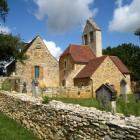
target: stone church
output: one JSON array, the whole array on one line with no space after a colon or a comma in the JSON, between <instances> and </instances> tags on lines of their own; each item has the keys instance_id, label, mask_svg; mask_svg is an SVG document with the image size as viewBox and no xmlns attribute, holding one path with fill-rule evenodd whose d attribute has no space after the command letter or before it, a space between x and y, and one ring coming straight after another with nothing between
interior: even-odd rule
<instances>
[{"instance_id":1,"label":"stone church","mask_svg":"<svg viewBox=\"0 0 140 140\"><path fill-rule=\"evenodd\" d=\"M23 52L24 50L26 57L27 55L27 59L22 63L18 61L16 64L16 75L20 76L21 82L21 83L26 82L27 86L27 90L28 88L30 93L31 89L31 83L33 79L37 79L37 80L44 85L41 86L50 87L58 87L59 85L59 70L58 61L52 56L47 47L40 36L37 36L29 43L25 46Z\"/></svg>"},{"instance_id":2,"label":"stone church","mask_svg":"<svg viewBox=\"0 0 140 140\"><path fill-rule=\"evenodd\" d=\"M102 55L102 43L101 30L92 19L88 19L83 32L82 39L82 45L72 44L69 45L60 57L59 64L59 80L60 86L67 87L76 87L83 88L87 86L91 87L91 97L95 97L96 95L96 90L103 84L109 83L109 84L113 85L116 90L118 95L122 94L123 93L129 93L130 91L130 73L126 66L123 63L117 56L108 56Z\"/></svg>"}]
</instances>

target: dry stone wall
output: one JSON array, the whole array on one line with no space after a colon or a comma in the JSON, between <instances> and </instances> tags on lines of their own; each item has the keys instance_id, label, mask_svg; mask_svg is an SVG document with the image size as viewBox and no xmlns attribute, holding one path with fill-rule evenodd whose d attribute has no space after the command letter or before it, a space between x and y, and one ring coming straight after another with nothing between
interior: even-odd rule
<instances>
[{"instance_id":1,"label":"dry stone wall","mask_svg":"<svg viewBox=\"0 0 140 140\"><path fill-rule=\"evenodd\" d=\"M37 99L23 94L11 94L7 92L1 91L0 94L0 112L1 112L14 119L23 125L30 129L42 139L45 140L119 140L117 139L124 140L140 140L140 117L135 117L133 116L129 117L125 117L120 114L113 115L110 113L100 111L93 108L82 107L78 105L66 104L56 101L52 101L46 105L41 103L42 101L41 99Z\"/></svg>"}]
</instances>

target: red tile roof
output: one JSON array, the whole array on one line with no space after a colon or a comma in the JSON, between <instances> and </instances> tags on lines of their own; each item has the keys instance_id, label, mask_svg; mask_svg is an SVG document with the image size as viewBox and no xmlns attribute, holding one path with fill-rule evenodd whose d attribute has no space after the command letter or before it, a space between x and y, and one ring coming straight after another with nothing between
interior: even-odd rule
<instances>
[{"instance_id":1,"label":"red tile roof","mask_svg":"<svg viewBox=\"0 0 140 140\"><path fill-rule=\"evenodd\" d=\"M71 44L69 46L60 57L60 59L65 56L70 55L74 61L75 62L82 63L80 62L85 63L86 63L90 60L94 58L96 58L96 57L92 50L89 46L85 45L81 45Z\"/></svg>"},{"instance_id":2,"label":"red tile roof","mask_svg":"<svg viewBox=\"0 0 140 140\"><path fill-rule=\"evenodd\" d=\"M82 78L84 78L92 76L92 75L104 60L106 57L109 57L107 56L100 56L102 57L98 57L89 61L87 65L76 75L75 79ZM120 59L116 56L108 56L111 57L110 58L116 66L120 71L122 74L130 74L129 70L127 68Z\"/></svg>"},{"instance_id":3,"label":"red tile roof","mask_svg":"<svg viewBox=\"0 0 140 140\"><path fill-rule=\"evenodd\" d=\"M128 69L120 59L116 56L110 56L111 59L120 71L121 73L126 74L130 74L130 73Z\"/></svg>"},{"instance_id":4,"label":"red tile roof","mask_svg":"<svg viewBox=\"0 0 140 140\"><path fill-rule=\"evenodd\" d=\"M90 60L86 66L76 75L75 79L80 78L84 78L92 76L92 75L104 60L107 56L100 56L102 57L98 57L95 59Z\"/></svg>"}]
</instances>

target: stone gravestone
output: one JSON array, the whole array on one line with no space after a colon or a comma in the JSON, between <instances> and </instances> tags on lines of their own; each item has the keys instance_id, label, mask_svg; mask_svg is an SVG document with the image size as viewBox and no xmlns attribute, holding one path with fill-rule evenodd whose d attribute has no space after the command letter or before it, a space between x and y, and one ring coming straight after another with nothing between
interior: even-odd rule
<instances>
[{"instance_id":1,"label":"stone gravestone","mask_svg":"<svg viewBox=\"0 0 140 140\"><path fill-rule=\"evenodd\" d=\"M37 97L39 94L39 89L38 85L39 87L39 82L38 81L33 79L32 82L32 95L33 97Z\"/></svg>"}]
</instances>

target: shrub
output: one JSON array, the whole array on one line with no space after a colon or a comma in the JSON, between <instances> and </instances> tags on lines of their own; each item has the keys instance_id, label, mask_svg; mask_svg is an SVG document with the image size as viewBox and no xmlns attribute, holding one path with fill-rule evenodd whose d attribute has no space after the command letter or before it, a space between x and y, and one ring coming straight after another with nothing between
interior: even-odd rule
<instances>
[{"instance_id":1,"label":"shrub","mask_svg":"<svg viewBox=\"0 0 140 140\"><path fill-rule=\"evenodd\" d=\"M44 95L42 103L47 104L50 102L50 101L49 97L45 96Z\"/></svg>"},{"instance_id":2,"label":"shrub","mask_svg":"<svg viewBox=\"0 0 140 140\"><path fill-rule=\"evenodd\" d=\"M11 85L9 81L7 80L5 80L2 84L2 85L1 89L7 91L11 91L12 86Z\"/></svg>"}]
</instances>

